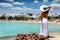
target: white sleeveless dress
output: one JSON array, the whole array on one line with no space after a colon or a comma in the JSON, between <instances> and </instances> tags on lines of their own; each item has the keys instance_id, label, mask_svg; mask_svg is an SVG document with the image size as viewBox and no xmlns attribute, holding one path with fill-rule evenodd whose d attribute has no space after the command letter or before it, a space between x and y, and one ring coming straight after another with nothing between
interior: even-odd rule
<instances>
[{"instance_id":1,"label":"white sleeveless dress","mask_svg":"<svg viewBox=\"0 0 60 40\"><path fill-rule=\"evenodd\" d=\"M48 22L47 18L42 18L40 30L40 34L45 36L46 38L48 35Z\"/></svg>"}]
</instances>

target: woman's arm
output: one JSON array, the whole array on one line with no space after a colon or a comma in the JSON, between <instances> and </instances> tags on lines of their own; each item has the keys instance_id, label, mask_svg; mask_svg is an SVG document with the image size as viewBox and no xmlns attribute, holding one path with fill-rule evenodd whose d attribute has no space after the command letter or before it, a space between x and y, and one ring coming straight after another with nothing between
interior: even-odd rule
<instances>
[{"instance_id":1,"label":"woman's arm","mask_svg":"<svg viewBox=\"0 0 60 40\"><path fill-rule=\"evenodd\" d=\"M42 18L42 12L40 12L39 17L41 20Z\"/></svg>"},{"instance_id":2,"label":"woman's arm","mask_svg":"<svg viewBox=\"0 0 60 40\"><path fill-rule=\"evenodd\" d=\"M48 9L49 8L48 12L50 9L51 7L49 5Z\"/></svg>"}]
</instances>

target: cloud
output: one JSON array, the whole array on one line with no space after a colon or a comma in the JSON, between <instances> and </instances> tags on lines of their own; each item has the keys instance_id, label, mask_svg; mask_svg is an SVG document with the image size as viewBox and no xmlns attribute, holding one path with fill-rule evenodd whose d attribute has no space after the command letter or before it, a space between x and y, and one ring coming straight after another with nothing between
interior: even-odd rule
<instances>
[{"instance_id":1,"label":"cloud","mask_svg":"<svg viewBox=\"0 0 60 40\"><path fill-rule=\"evenodd\" d=\"M60 0L53 0L52 3L58 3Z\"/></svg>"},{"instance_id":2,"label":"cloud","mask_svg":"<svg viewBox=\"0 0 60 40\"><path fill-rule=\"evenodd\" d=\"M11 9L18 10L32 10L34 9L28 8L23 8L19 7L15 7Z\"/></svg>"},{"instance_id":3,"label":"cloud","mask_svg":"<svg viewBox=\"0 0 60 40\"><path fill-rule=\"evenodd\" d=\"M18 10L26 10L33 11L37 11L37 10L32 8L28 8L25 6L21 7L14 7L11 9Z\"/></svg>"},{"instance_id":4,"label":"cloud","mask_svg":"<svg viewBox=\"0 0 60 40\"><path fill-rule=\"evenodd\" d=\"M43 0L43 2L48 2L48 0Z\"/></svg>"},{"instance_id":5,"label":"cloud","mask_svg":"<svg viewBox=\"0 0 60 40\"><path fill-rule=\"evenodd\" d=\"M51 8L50 11L51 11L55 9Z\"/></svg>"},{"instance_id":6,"label":"cloud","mask_svg":"<svg viewBox=\"0 0 60 40\"><path fill-rule=\"evenodd\" d=\"M18 10L23 10L19 7L15 7L11 9Z\"/></svg>"},{"instance_id":7,"label":"cloud","mask_svg":"<svg viewBox=\"0 0 60 40\"><path fill-rule=\"evenodd\" d=\"M10 2L14 2L14 0L4 0Z\"/></svg>"},{"instance_id":8,"label":"cloud","mask_svg":"<svg viewBox=\"0 0 60 40\"><path fill-rule=\"evenodd\" d=\"M26 8L26 6L23 6L23 8Z\"/></svg>"},{"instance_id":9,"label":"cloud","mask_svg":"<svg viewBox=\"0 0 60 40\"><path fill-rule=\"evenodd\" d=\"M38 3L38 0L34 0L34 3Z\"/></svg>"},{"instance_id":10,"label":"cloud","mask_svg":"<svg viewBox=\"0 0 60 40\"><path fill-rule=\"evenodd\" d=\"M55 1L53 0L52 3L55 3Z\"/></svg>"},{"instance_id":11,"label":"cloud","mask_svg":"<svg viewBox=\"0 0 60 40\"><path fill-rule=\"evenodd\" d=\"M60 8L60 4L51 4L50 6L54 8Z\"/></svg>"},{"instance_id":12,"label":"cloud","mask_svg":"<svg viewBox=\"0 0 60 40\"><path fill-rule=\"evenodd\" d=\"M13 2L14 5L24 5L24 2Z\"/></svg>"},{"instance_id":13,"label":"cloud","mask_svg":"<svg viewBox=\"0 0 60 40\"><path fill-rule=\"evenodd\" d=\"M12 4L8 3L0 3L0 6L3 7L13 7Z\"/></svg>"},{"instance_id":14,"label":"cloud","mask_svg":"<svg viewBox=\"0 0 60 40\"><path fill-rule=\"evenodd\" d=\"M60 1L60 0L54 0L56 1Z\"/></svg>"}]
</instances>

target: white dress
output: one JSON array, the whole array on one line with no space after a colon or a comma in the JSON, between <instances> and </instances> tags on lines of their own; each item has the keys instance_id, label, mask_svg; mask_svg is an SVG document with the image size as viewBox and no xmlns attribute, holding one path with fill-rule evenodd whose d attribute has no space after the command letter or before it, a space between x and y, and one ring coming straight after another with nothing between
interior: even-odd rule
<instances>
[{"instance_id":1,"label":"white dress","mask_svg":"<svg viewBox=\"0 0 60 40\"><path fill-rule=\"evenodd\" d=\"M41 35L44 35L46 38L48 35L48 22L47 18L42 18L40 30Z\"/></svg>"}]
</instances>

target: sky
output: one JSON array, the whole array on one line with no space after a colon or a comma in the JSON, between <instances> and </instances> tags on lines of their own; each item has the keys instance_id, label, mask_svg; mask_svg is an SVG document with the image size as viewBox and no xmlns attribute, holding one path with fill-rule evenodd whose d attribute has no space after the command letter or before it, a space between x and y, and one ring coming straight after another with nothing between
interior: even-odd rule
<instances>
[{"instance_id":1,"label":"sky","mask_svg":"<svg viewBox=\"0 0 60 40\"><path fill-rule=\"evenodd\" d=\"M49 14L57 14L55 13L60 14L60 0L0 0L0 14L17 14L26 13L39 14L40 12L40 6L43 5L51 6L51 8L49 12Z\"/></svg>"}]
</instances>

